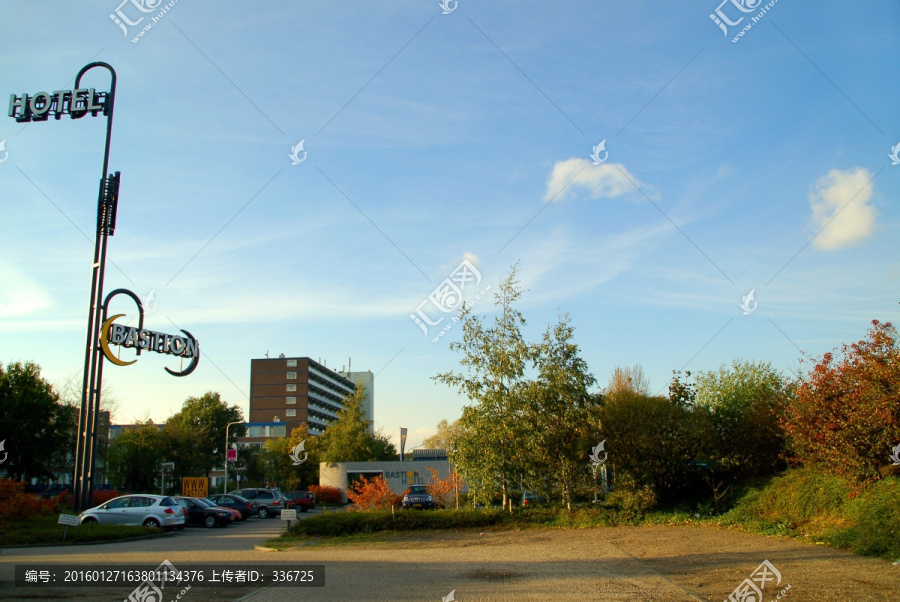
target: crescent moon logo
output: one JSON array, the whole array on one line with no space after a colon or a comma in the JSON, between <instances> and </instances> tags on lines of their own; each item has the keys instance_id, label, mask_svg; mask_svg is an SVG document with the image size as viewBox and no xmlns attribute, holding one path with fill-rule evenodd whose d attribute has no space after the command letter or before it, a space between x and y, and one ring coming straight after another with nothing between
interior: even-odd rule
<instances>
[{"instance_id":1,"label":"crescent moon logo","mask_svg":"<svg viewBox=\"0 0 900 602\"><path fill-rule=\"evenodd\" d=\"M126 314L117 314L106 320L101 328L100 337L100 344L103 352L107 359L113 363L120 366L127 366L136 362L136 359L129 362L126 362L119 359L114 355L109 347L108 338L108 331L113 322L117 319L125 315Z\"/></svg>"}]
</instances>

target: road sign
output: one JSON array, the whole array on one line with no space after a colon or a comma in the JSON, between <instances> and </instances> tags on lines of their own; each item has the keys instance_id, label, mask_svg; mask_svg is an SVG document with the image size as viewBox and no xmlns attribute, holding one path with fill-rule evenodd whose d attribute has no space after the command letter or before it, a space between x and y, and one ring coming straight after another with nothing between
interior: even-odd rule
<instances>
[{"instance_id":1,"label":"road sign","mask_svg":"<svg viewBox=\"0 0 900 602\"><path fill-rule=\"evenodd\" d=\"M58 520L58 524L61 524L69 526L79 526L79 517L76 515L60 514Z\"/></svg>"},{"instance_id":2,"label":"road sign","mask_svg":"<svg viewBox=\"0 0 900 602\"><path fill-rule=\"evenodd\" d=\"M208 496L208 479L204 477L184 477L182 480L182 495L186 497L199 497L204 498Z\"/></svg>"},{"instance_id":3,"label":"road sign","mask_svg":"<svg viewBox=\"0 0 900 602\"><path fill-rule=\"evenodd\" d=\"M281 512L281 520L297 520L296 511L295 509L283 509Z\"/></svg>"}]
</instances>

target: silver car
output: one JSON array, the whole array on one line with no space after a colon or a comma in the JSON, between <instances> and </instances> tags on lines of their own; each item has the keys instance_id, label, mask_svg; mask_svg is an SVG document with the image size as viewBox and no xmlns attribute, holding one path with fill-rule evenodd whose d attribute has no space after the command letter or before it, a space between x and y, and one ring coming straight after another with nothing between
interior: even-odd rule
<instances>
[{"instance_id":1,"label":"silver car","mask_svg":"<svg viewBox=\"0 0 900 602\"><path fill-rule=\"evenodd\" d=\"M170 496L146 494L136 494L117 497L99 506L86 510L80 514L80 524L98 523L103 524L137 525L146 527L183 528L185 521L184 511L180 505Z\"/></svg>"}]
</instances>

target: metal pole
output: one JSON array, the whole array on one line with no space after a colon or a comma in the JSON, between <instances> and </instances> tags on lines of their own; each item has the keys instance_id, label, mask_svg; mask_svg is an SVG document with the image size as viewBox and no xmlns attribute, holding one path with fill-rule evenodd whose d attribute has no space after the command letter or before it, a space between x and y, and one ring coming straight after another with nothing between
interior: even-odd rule
<instances>
[{"instance_id":1,"label":"metal pole","mask_svg":"<svg viewBox=\"0 0 900 602\"><path fill-rule=\"evenodd\" d=\"M76 445L73 504L75 512L88 509L92 499L95 457L96 453L96 436L102 380L102 358L99 345L100 316L105 268L108 231L107 226L108 215L104 204L105 182L107 176L117 76L114 69L106 62L93 62L82 68L75 79L75 87L79 89L82 77L90 68L99 67L107 69L111 76L111 85L106 101L107 126L97 217L97 226L92 273L91 295L89 309L81 408L79 416L79 429Z\"/></svg>"},{"instance_id":2,"label":"metal pole","mask_svg":"<svg viewBox=\"0 0 900 602\"><path fill-rule=\"evenodd\" d=\"M235 422L227 423L226 428L225 451L225 472L223 494L227 493L228 471L228 431L231 425L238 424L244 424L244 421L239 421Z\"/></svg>"}]
</instances>

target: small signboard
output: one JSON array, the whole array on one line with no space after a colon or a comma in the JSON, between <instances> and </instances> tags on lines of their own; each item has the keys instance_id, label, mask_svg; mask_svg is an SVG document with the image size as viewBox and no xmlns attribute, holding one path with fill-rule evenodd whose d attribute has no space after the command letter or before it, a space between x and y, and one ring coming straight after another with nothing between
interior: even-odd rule
<instances>
[{"instance_id":1,"label":"small signboard","mask_svg":"<svg viewBox=\"0 0 900 602\"><path fill-rule=\"evenodd\" d=\"M227 461L230 462L236 462L237 460L237 450L235 449L228 449L227 452Z\"/></svg>"},{"instance_id":2,"label":"small signboard","mask_svg":"<svg viewBox=\"0 0 900 602\"><path fill-rule=\"evenodd\" d=\"M186 497L193 497L204 498L208 496L208 479L204 477L184 477L182 480L182 495Z\"/></svg>"},{"instance_id":3,"label":"small signboard","mask_svg":"<svg viewBox=\"0 0 900 602\"><path fill-rule=\"evenodd\" d=\"M281 512L281 520L297 520L296 511L295 509L283 509Z\"/></svg>"},{"instance_id":4,"label":"small signboard","mask_svg":"<svg viewBox=\"0 0 900 602\"><path fill-rule=\"evenodd\" d=\"M79 517L76 515L60 514L58 520L58 524L70 526L79 526Z\"/></svg>"}]
</instances>

